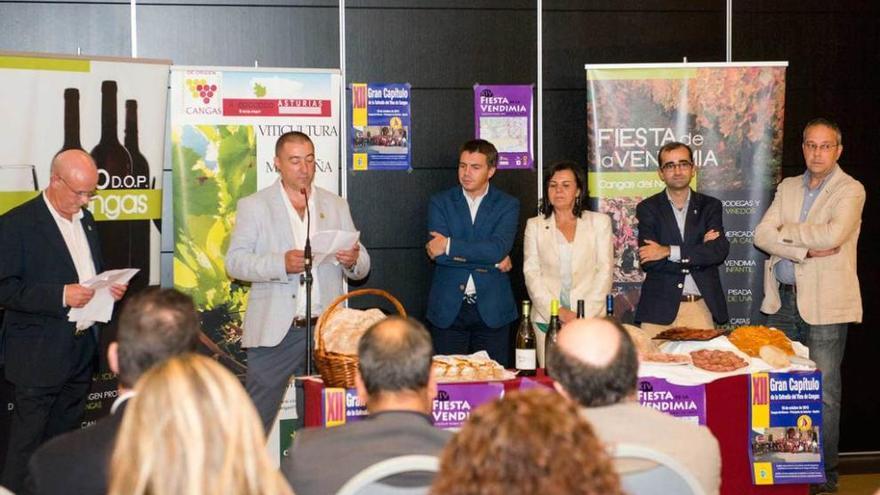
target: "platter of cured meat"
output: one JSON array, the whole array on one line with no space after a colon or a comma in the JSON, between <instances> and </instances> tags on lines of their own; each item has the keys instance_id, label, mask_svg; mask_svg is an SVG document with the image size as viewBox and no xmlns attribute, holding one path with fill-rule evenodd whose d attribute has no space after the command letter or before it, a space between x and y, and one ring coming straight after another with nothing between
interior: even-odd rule
<instances>
[{"instance_id":1,"label":"platter of cured meat","mask_svg":"<svg viewBox=\"0 0 880 495\"><path fill-rule=\"evenodd\" d=\"M713 339L723 334L723 332L715 329L698 329L683 327L674 327L661 332L652 338L658 340L685 341L705 341Z\"/></svg>"}]
</instances>

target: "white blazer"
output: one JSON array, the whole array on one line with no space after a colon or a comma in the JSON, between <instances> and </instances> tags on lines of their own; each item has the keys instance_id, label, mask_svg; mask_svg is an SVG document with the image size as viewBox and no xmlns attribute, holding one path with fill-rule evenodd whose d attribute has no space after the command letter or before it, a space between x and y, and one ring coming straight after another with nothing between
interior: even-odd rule
<instances>
[{"instance_id":1,"label":"white blazer","mask_svg":"<svg viewBox=\"0 0 880 495\"><path fill-rule=\"evenodd\" d=\"M243 325L242 347L275 347L286 334L295 315L297 290L300 283L301 274L287 274L285 266L285 253L294 248L294 239L284 199L280 191L282 184L278 182L240 200L237 207L237 216L225 262L226 271L231 278L252 283ZM343 292L343 275L353 280L364 279L370 270L370 257L365 247L361 244L357 263L349 270L340 265L328 262L315 266L314 272L319 292L315 306L322 309ZM313 232L325 230L356 231L347 202L337 195L313 185L310 201L314 202Z\"/></svg>"},{"instance_id":2,"label":"white blazer","mask_svg":"<svg viewBox=\"0 0 880 495\"><path fill-rule=\"evenodd\" d=\"M781 307L778 284L772 267L784 257L793 261L797 288L797 306L801 317L811 325L861 322L863 314L857 268L857 245L866 193L862 184L838 167L810 209L805 222L800 222L800 213L804 198L803 175L786 178L779 184L773 201L755 230L754 245L772 255L765 263L764 294L761 311L767 314L775 314ZM827 257L807 258L808 249L824 250L840 247L840 252Z\"/></svg>"},{"instance_id":3,"label":"white blazer","mask_svg":"<svg viewBox=\"0 0 880 495\"><path fill-rule=\"evenodd\" d=\"M575 237L572 246L572 266L564 268L572 272L572 283L570 298L573 305L579 299L585 300L585 316L603 316L605 312L605 297L611 290L614 265L611 220L606 214L583 211L577 222ZM528 220L524 236L524 273L526 285L532 304L531 317L533 322L545 323L549 320L550 300L559 298L561 286L559 249L557 245L555 217L552 213L549 218L539 215Z\"/></svg>"}]
</instances>

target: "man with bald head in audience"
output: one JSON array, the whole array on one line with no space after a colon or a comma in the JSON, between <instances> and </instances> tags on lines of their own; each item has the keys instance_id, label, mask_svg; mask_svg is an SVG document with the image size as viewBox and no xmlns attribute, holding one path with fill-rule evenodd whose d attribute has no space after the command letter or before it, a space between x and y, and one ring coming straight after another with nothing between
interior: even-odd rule
<instances>
[{"instance_id":1,"label":"man with bald head in audience","mask_svg":"<svg viewBox=\"0 0 880 495\"><path fill-rule=\"evenodd\" d=\"M0 354L5 360L5 376L14 386L15 411L12 420L2 484L16 492L21 486L29 457L40 444L53 437L79 426L96 361L98 332L95 322L69 322L69 309L83 307L94 296L94 290L80 284L101 272L102 266L97 230L92 215L85 207L96 194L98 174L94 159L82 150L68 150L56 155L51 164L49 184L43 193L0 216L0 307L5 308ZM111 288L113 299L120 300L128 286L116 285Z\"/></svg>"},{"instance_id":2,"label":"man with bald head in audience","mask_svg":"<svg viewBox=\"0 0 880 495\"><path fill-rule=\"evenodd\" d=\"M666 453L691 470L709 495L719 493L721 460L718 442L706 427L693 424L639 404L636 397L639 365L635 346L626 331L615 320L600 318L574 320L565 326L558 339L558 352L552 353L547 367L555 382L554 386L559 393L583 407L582 411L601 439L607 444L626 443L642 445ZM617 468L622 475L641 470L649 466L618 463Z\"/></svg>"},{"instance_id":3,"label":"man with bald head in audience","mask_svg":"<svg viewBox=\"0 0 880 495\"><path fill-rule=\"evenodd\" d=\"M433 426L431 414L437 387L431 368L433 350L431 338L427 330L416 320L394 316L377 322L362 337L358 346L359 363L356 384L359 401L366 404L369 415L362 420L327 429L309 429L297 433L288 459L282 461L282 471L297 495L323 495L337 492L346 481L365 468L377 462L398 456L416 454L437 455L452 435ZM411 486L419 481L405 476L389 478L389 485Z\"/></svg>"}]
</instances>

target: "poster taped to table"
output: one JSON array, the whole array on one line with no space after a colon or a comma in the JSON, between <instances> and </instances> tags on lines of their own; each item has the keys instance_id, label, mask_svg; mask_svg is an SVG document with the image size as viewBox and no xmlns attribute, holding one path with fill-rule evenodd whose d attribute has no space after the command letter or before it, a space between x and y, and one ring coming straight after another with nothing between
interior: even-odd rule
<instances>
[{"instance_id":1,"label":"poster taped to table","mask_svg":"<svg viewBox=\"0 0 880 495\"><path fill-rule=\"evenodd\" d=\"M749 430L749 452L753 482L757 485L790 484L810 483L816 484L825 482L822 437L822 380L820 371L775 373L753 373L750 378L750 410L751 426Z\"/></svg>"}]
</instances>

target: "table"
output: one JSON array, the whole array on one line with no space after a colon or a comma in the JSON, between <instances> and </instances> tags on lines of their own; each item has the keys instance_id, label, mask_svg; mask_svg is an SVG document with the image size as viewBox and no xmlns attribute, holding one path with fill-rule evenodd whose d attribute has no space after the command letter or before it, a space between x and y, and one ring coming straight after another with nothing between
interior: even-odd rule
<instances>
[{"instance_id":1,"label":"table","mask_svg":"<svg viewBox=\"0 0 880 495\"><path fill-rule=\"evenodd\" d=\"M747 432L749 427L749 375L737 375L724 378L706 384L706 399L707 425L719 442L722 462L721 487L721 495L807 495L809 485L801 484L775 485L756 486L752 484ZM323 399L324 387L320 380L312 379L303 379L304 399L303 413L305 427L322 427L335 425L333 421L324 421L325 411L321 410L328 406ZM524 378L518 377L509 381L496 382L498 391L508 392L518 390L523 386L524 380L550 387L552 382L540 369L536 377ZM354 394L353 390L346 392L341 389L336 389L335 408L343 401L349 402ZM454 385L475 387L486 384L484 383Z\"/></svg>"}]
</instances>

